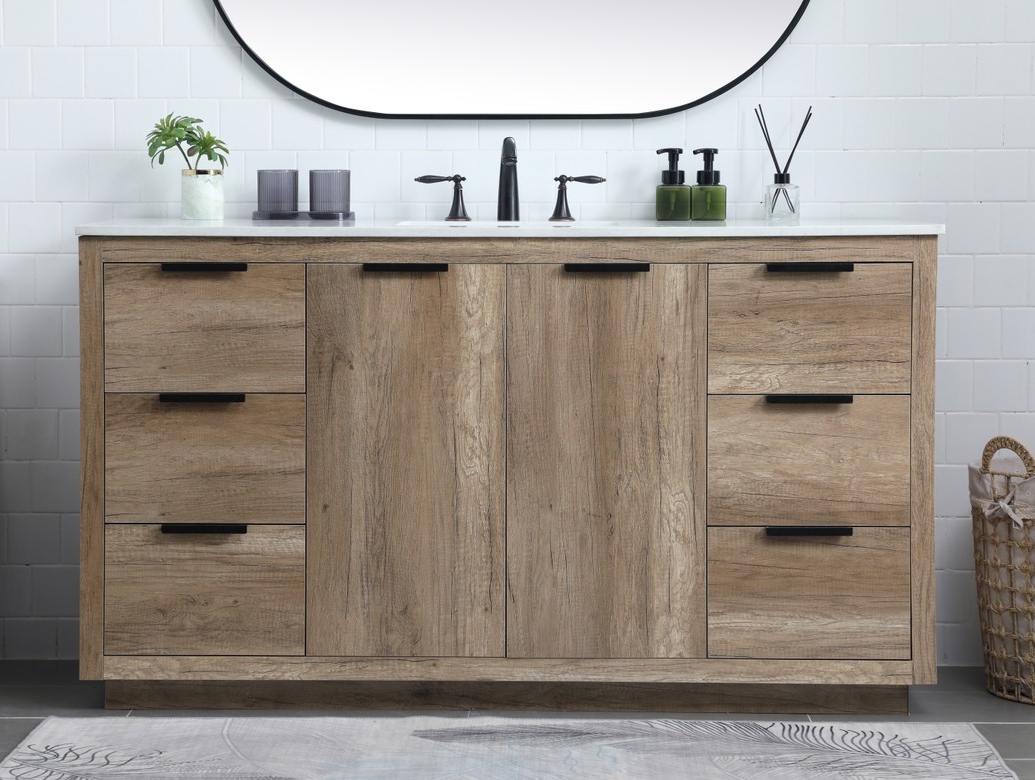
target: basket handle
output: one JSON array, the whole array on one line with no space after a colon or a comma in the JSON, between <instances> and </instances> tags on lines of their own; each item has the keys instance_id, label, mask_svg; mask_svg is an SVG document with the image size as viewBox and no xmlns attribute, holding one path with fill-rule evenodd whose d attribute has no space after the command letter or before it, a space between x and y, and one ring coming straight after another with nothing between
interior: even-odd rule
<instances>
[{"instance_id":1,"label":"basket handle","mask_svg":"<svg viewBox=\"0 0 1035 780\"><path fill-rule=\"evenodd\" d=\"M986 445L983 451L981 463L981 473L989 474L992 457L1000 450L1007 449L1019 456L1026 470L1028 477L1035 476L1035 459L1026 447L1018 441L1008 436L999 436L991 439Z\"/></svg>"}]
</instances>

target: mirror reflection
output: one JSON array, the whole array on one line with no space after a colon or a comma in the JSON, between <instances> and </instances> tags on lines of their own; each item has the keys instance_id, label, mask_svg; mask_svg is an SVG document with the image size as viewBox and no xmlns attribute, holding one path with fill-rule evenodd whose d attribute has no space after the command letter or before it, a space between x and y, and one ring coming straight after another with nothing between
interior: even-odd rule
<instances>
[{"instance_id":1,"label":"mirror reflection","mask_svg":"<svg viewBox=\"0 0 1035 780\"><path fill-rule=\"evenodd\" d=\"M487 0L383 0L361 3L324 0L214 0L224 20L243 46L264 68L295 91L334 108L365 115L403 117L631 117L657 115L683 109L721 93L754 71L783 41L805 10L808 0L652 0L646 4L619 0L526 0L504 3Z\"/></svg>"}]
</instances>

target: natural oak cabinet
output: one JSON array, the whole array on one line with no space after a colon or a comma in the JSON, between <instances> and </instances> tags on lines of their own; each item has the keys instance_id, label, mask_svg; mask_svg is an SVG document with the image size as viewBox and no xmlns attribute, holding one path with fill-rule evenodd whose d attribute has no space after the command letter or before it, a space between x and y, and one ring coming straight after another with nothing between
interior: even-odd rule
<instances>
[{"instance_id":1,"label":"natural oak cabinet","mask_svg":"<svg viewBox=\"0 0 1035 780\"><path fill-rule=\"evenodd\" d=\"M503 321L505 269L501 266L454 266L445 270L372 271L360 265L314 265L308 269L308 521L307 648L313 656L504 656L504 449Z\"/></svg>"},{"instance_id":2,"label":"natural oak cabinet","mask_svg":"<svg viewBox=\"0 0 1035 780\"><path fill-rule=\"evenodd\" d=\"M703 484L703 268L697 265L644 265L635 271L560 265L521 265L508 268L507 325L508 425L507 432L507 654L516 658L704 657Z\"/></svg>"},{"instance_id":3,"label":"natural oak cabinet","mask_svg":"<svg viewBox=\"0 0 1035 780\"><path fill-rule=\"evenodd\" d=\"M594 235L592 229L536 231L430 230L434 237L369 229L226 226L196 237L177 221L157 236L101 227L80 239L82 366L81 675L104 681L111 706L385 706L445 699L451 706L586 707L768 711L902 711L908 685L934 682L933 397L936 230L900 234L886 226L861 235L727 228Z\"/></svg>"}]
</instances>

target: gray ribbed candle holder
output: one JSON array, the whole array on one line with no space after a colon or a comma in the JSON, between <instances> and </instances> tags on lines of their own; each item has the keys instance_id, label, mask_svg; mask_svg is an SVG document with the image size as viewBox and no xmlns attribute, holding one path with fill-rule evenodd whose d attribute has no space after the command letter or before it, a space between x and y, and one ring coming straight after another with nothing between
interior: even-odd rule
<instances>
[{"instance_id":1,"label":"gray ribbed candle holder","mask_svg":"<svg viewBox=\"0 0 1035 780\"><path fill-rule=\"evenodd\" d=\"M298 169L263 169L257 171L258 209L253 212L253 219L292 219L298 217Z\"/></svg>"},{"instance_id":2,"label":"gray ribbed candle holder","mask_svg":"<svg viewBox=\"0 0 1035 780\"><path fill-rule=\"evenodd\" d=\"M309 217L315 219L330 219L345 220L354 218L354 214L350 209L350 171L346 169L315 169L309 171L310 195L310 204Z\"/></svg>"}]
</instances>

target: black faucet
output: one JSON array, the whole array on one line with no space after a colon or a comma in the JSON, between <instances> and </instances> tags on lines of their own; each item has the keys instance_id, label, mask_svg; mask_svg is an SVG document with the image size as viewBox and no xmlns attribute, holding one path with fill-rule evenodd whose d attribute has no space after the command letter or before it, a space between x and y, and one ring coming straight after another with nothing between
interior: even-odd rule
<instances>
[{"instance_id":1,"label":"black faucet","mask_svg":"<svg viewBox=\"0 0 1035 780\"><path fill-rule=\"evenodd\" d=\"M503 142L501 160L497 214L497 221L519 221L519 205L517 171L516 143L514 137L506 137Z\"/></svg>"}]
</instances>

